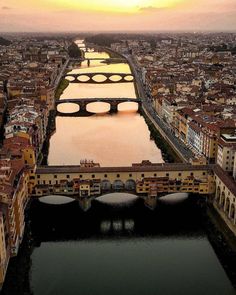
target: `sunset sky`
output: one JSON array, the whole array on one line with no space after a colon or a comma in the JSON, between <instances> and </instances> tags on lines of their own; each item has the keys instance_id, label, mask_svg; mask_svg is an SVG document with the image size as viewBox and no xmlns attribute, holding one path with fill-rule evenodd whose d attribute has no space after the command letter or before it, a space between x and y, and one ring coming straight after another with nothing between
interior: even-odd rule
<instances>
[{"instance_id":1,"label":"sunset sky","mask_svg":"<svg viewBox=\"0 0 236 295\"><path fill-rule=\"evenodd\" d=\"M93 31L134 30L138 31L143 30L199 30L236 31L236 0L0 0L0 31Z\"/></svg>"}]
</instances>

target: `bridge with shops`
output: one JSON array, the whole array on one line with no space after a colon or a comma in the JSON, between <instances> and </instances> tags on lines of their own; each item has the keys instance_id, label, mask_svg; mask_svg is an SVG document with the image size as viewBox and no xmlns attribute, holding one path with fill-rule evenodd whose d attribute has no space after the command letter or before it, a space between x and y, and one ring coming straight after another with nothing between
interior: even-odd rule
<instances>
[{"instance_id":1,"label":"bridge with shops","mask_svg":"<svg viewBox=\"0 0 236 295\"><path fill-rule=\"evenodd\" d=\"M129 167L101 167L97 164L87 162L77 166L39 166L36 171L33 195L36 198L53 194L69 196L79 201L81 207L87 210L91 205L91 201L95 198L108 193L119 192L127 192L135 194L143 198L146 205L151 208L155 208L158 198L164 194L177 193L175 192L193 193L203 195L209 195L213 194L215 190L215 186L213 174L213 165L170 164L153 164L147 161L138 164L134 164Z\"/></svg>"}]
</instances>

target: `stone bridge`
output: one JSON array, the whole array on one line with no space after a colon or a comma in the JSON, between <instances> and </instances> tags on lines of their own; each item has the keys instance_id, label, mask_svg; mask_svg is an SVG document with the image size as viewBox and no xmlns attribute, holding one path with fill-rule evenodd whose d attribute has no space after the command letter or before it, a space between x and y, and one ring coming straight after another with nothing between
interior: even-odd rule
<instances>
[{"instance_id":1,"label":"stone bridge","mask_svg":"<svg viewBox=\"0 0 236 295\"><path fill-rule=\"evenodd\" d=\"M143 198L145 205L151 208L155 208L158 198L164 194L177 193L177 192L188 193L193 193L203 195L212 195L215 191L215 185L212 165L171 164L153 164L148 161L143 161L142 163L133 165L129 167L101 167L97 164L90 162L85 162L79 166L42 166L37 168L35 175L35 179L32 197L40 197L54 194L59 195L66 195L78 200L82 208L86 210L90 208L92 200L97 197L108 193L117 192L127 192L135 194Z\"/></svg>"},{"instance_id":2,"label":"stone bridge","mask_svg":"<svg viewBox=\"0 0 236 295\"><path fill-rule=\"evenodd\" d=\"M122 103L129 102L133 102L138 104L140 109L142 102L143 101L139 98L80 98L76 99L70 98L72 99L65 99L57 100L55 103L56 108L59 115L64 115L65 113L61 112L63 111L58 110L58 106L63 104L72 103L78 105L79 109L78 111L73 112L73 114L85 113L88 112L87 109L87 105L91 103L97 102L101 102L108 103L110 106L110 112L117 112L118 110L118 105Z\"/></svg>"},{"instance_id":3,"label":"stone bridge","mask_svg":"<svg viewBox=\"0 0 236 295\"><path fill-rule=\"evenodd\" d=\"M112 73L103 72L99 73L89 73L67 74L62 77L70 81L70 83L94 83L98 84L107 83L127 83L134 82L134 77L132 74L126 73ZM102 78L102 80L100 81L96 80L96 76L98 78Z\"/></svg>"}]
</instances>

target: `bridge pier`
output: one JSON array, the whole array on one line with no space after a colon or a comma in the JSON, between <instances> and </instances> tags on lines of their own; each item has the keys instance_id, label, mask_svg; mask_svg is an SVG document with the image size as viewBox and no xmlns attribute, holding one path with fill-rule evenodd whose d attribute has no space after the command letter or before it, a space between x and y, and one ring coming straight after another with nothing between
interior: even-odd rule
<instances>
[{"instance_id":1,"label":"bridge pier","mask_svg":"<svg viewBox=\"0 0 236 295\"><path fill-rule=\"evenodd\" d=\"M157 204L157 196L148 196L144 198L144 202L145 206L152 210L154 210L156 208Z\"/></svg>"},{"instance_id":2,"label":"bridge pier","mask_svg":"<svg viewBox=\"0 0 236 295\"><path fill-rule=\"evenodd\" d=\"M89 210L91 207L91 200L92 202L91 198L79 198L78 200L80 208L85 212Z\"/></svg>"},{"instance_id":3,"label":"bridge pier","mask_svg":"<svg viewBox=\"0 0 236 295\"><path fill-rule=\"evenodd\" d=\"M141 112L142 110L142 104L140 103L138 103L138 112Z\"/></svg>"},{"instance_id":4,"label":"bridge pier","mask_svg":"<svg viewBox=\"0 0 236 295\"><path fill-rule=\"evenodd\" d=\"M118 104L113 102L111 103L110 104L110 112L113 113L117 113L118 111Z\"/></svg>"},{"instance_id":5,"label":"bridge pier","mask_svg":"<svg viewBox=\"0 0 236 295\"><path fill-rule=\"evenodd\" d=\"M84 112L83 113L87 112L87 103L83 102L81 102L79 103L80 111L80 112Z\"/></svg>"}]
</instances>

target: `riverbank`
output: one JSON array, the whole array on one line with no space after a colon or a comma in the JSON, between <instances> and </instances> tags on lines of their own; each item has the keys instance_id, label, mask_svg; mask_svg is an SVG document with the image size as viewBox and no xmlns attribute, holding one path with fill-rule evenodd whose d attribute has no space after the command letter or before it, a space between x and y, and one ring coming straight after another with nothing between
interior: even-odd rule
<instances>
[{"instance_id":1,"label":"riverbank","mask_svg":"<svg viewBox=\"0 0 236 295\"><path fill-rule=\"evenodd\" d=\"M204 220L206 231L207 229L208 238L214 250L224 269L235 288L236 288L236 241L235 236L224 221L221 216L216 210L212 203L208 203L205 212Z\"/></svg>"},{"instance_id":2,"label":"riverbank","mask_svg":"<svg viewBox=\"0 0 236 295\"><path fill-rule=\"evenodd\" d=\"M141 108L140 113L144 118L147 125L151 134L151 136L154 140L158 148L160 148L164 162L169 163L177 163L181 162L181 159L177 154L166 141L163 140L163 137L155 126L148 117L143 109L142 110Z\"/></svg>"},{"instance_id":3,"label":"riverbank","mask_svg":"<svg viewBox=\"0 0 236 295\"><path fill-rule=\"evenodd\" d=\"M55 92L55 100L59 100L64 91L69 85L70 82L68 80L64 79L62 79L59 84Z\"/></svg>"}]
</instances>

